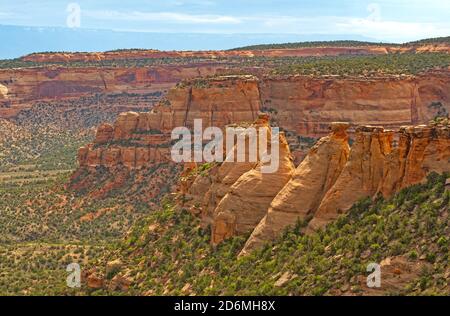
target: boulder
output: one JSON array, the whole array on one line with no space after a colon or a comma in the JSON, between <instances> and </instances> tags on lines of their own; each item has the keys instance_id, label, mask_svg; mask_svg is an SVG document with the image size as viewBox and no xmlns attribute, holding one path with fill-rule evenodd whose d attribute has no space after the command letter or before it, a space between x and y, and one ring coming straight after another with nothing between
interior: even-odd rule
<instances>
[{"instance_id":1,"label":"boulder","mask_svg":"<svg viewBox=\"0 0 450 316\"><path fill-rule=\"evenodd\" d=\"M111 124L107 123L103 123L98 127L95 139L95 143L99 144L103 144L112 141L114 136L114 128Z\"/></svg>"}]
</instances>

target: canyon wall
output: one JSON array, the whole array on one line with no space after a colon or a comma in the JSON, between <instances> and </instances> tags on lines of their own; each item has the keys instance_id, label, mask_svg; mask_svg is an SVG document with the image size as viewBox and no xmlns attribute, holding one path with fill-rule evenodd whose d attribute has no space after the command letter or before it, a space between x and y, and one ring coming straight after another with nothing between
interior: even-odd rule
<instances>
[{"instance_id":1,"label":"canyon wall","mask_svg":"<svg viewBox=\"0 0 450 316\"><path fill-rule=\"evenodd\" d=\"M262 80L260 86L263 108L271 113L274 120L285 129L294 131L301 135L320 136L327 134L329 124L334 121L350 122L355 125L372 124L377 124L392 128L397 128L403 125L425 123L434 118L439 111L450 112L450 71L442 71L413 76L369 78L319 78L296 76L292 77L266 78Z\"/></svg>"},{"instance_id":2,"label":"canyon wall","mask_svg":"<svg viewBox=\"0 0 450 316\"><path fill-rule=\"evenodd\" d=\"M223 71L224 67L218 64L202 64L198 65L159 66L149 67L90 67L61 67L55 66L31 68L5 69L0 69L0 118L14 118L21 110L30 108L34 102L49 100L59 100L103 93L108 94L127 93L142 94L167 91L181 81L190 78L214 75Z\"/></svg>"},{"instance_id":3,"label":"canyon wall","mask_svg":"<svg viewBox=\"0 0 450 316\"><path fill-rule=\"evenodd\" d=\"M249 104L245 96L241 98L239 94L251 94L247 98L253 99L255 94L259 96L262 110L271 113L272 120L286 130L291 131L303 136L318 137L326 135L329 124L334 121L345 121L356 125L379 124L389 128L397 128L403 125L425 123L439 114L450 112L450 70L432 71L414 76L388 76L371 78L355 77L350 78L298 76L283 77L258 75L259 81L256 87L242 85L235 90L238 95L227 94L223 87L234 83L232 77L208 78L195 80L191 78L224 74L231 71L226 64L210 64L199 65L161 66L134 68L35 68L0 70L0 118L15 118L21 110L30 108L36 102L46 100L58 101L62 107L65 99L98 94L128 93L142 95L150 93L159 93L163 95L168 91L176 126L183 126L186 112L192 117L203 118L212 126L239 121L253 104ZM144 99L138 104L127 104L126 99L111 103L110 107L116 107L122 111L133 110L150 110L158 98L154 97L154 101ZM195 103L203 98L209 100L210 105L207 116L195 109ZM193 83L175 88L176 83L191 79ZM228 102L228 111L216 111L216 107L222 106ZM83 107L83 101L66 106ZM258 69L246 69L245 72L258 74ZM192 104L194 108L186 111L187 103ZM191 94L189 85L204 89L193 89ZM256 116L246 116L245 120L253 120Z\"/></svg>"},{"instance_id":4,"label":"canyon wall","mask_svg":"<svg viewBox=\"0 0 450 316\"><path fill-rule=\"evenodd\" d=\"M300 104L311 112L319 99L322 110L327 109L333 112L322 124L327 124L332 133L318 141L309 151L306 157L295 170L285 135L280 136L280 170L274 174L261 174L260 163L222 163L196 175L194 179L183 184L181 205L201 217L204 225L212 225L212 243L216 244L236 234L252 233L242 253L246 253L275 238L288 226L295 225L297 221L309 221L306 232L317 230L347 211L359 199L382 194L387 197L404 187L423 181L428 172L449 172L450 142L448 119L432 125L398 126L405 122L424 120L437 108L442 112L448 109L449 92L446 87L448 74L437 73L427 79L423 77L386 79L370 83L360 79L351 82L332 80L327 83L321 82L310 91L311 83L303 77L291 78L283 84L262 81L253 76L224 76L186 81L169 91L166 98L147 113L126 112L120 115L114 125L106 124L99 126L95 142L80 149L78 158L80 165L76 178L83 174L80 170L89 172L100 167L112 170L119 166L129 170L144 169L159 163L170 163L171 132L174 127L193 127L194 119L202 118L204 128L211 126L224 127L231 124L262 124L275 123L289 130L290 122L297 118L294 104ZM351 131L354 141L349 151L347 129L367 119L361 116L368 103L372 106L369 115L377 125L359 125ZM273 97L272 105L276 110L272 117L257 112L268 109L261 104L269 94ZM344 119L353 112L351 122L329 123L336 116ZM296 93L311 96L293 101ZM386 120L393 129L386 129L380 126ZM316 130L306 135L320 135L323 130ZM383 97L380 105L375 104L377 97ZM282 94L288 102L282 104ZM346 95L352 102L342 100ZM410 85L406 90L401 87L406 84ZM434 106L425 106L430 101ZM289 89L294 86L303 88Z\"/></svg>"},{"instance_id":5,"label":"canyon wall","mask_svg":"<svg viewBox=\"0 0 450 316\"><path fill-rule=\"evenodd\" d=\"M170 157L171 131L177 127L185 127L192 128L194 124L194 119L202 119L204 128L211 126L222 128L231 123L252 122L256 119L261 106L257 78L252 76L225 76L212 79L202 85L197 81L170 90L166 100L157 105L149 112L126 112L119 115L114 125L108 124L102 124L97 130L95 141L79 150L78 159L80 167L94 167L98 166L111 167L117 165L124 165L131 169L143 167L150 162L167 162Z\"/></svg>"}]
</instances>

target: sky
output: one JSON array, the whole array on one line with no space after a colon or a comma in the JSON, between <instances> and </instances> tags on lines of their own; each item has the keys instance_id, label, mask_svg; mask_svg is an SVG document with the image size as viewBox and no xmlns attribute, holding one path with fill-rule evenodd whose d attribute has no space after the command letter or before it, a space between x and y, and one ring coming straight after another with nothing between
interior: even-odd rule
<instances>
[{"instance_id":1,"label":"sky","mask_svg":"<svg viewBox=\"0 0 450 316\"><path fill-rule=\"evenodd\" d=\"M41 27L70 27L86 29L101 29L138 32L231 34L235 33L252 34L262 33L269 34L316 34L360 36L386 42L403 42L425 38L450 35L450 0L316 0L312 1L296 0L164 0L81 0L75 1L53 0L0 0L0 25L36 26Z\"/></svg>"}]
</instances>

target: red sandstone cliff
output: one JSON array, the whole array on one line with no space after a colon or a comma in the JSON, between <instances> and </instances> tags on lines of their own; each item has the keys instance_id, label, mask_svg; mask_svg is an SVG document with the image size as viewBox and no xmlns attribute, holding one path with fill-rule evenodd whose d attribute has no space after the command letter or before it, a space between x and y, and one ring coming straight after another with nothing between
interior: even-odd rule
<instances>
[{"instance_id":1,"label":"red sandstone cliff","mask_svg":"<svg viewBox=\"0 0 450 316\"><path fill-rule=\"evenodd\" d=\"M389 196L403 188L423 181L426 175L432 171L440 173L450 171L450 131L449 126L433 126L419 125L421 126L403 128L398 132L386 131L382 128L368 127L360 127L357 131L357 137L348 161L339 178L331 189L326 194L308 227L309 230L315 230L322 227L350 208L358 200L365 197L372 197L379 193ZM398 145L393 148L393 137L401 138Z\"/></svg>"},{"instance_id":2,"label":"red sandstone cliff","mask_svg":"<svg viewBox=\"0 0 450 316\"><path fill-rule=\"evenodd\" d=\"M29 108L33 102L71 98L101 93L110 94L123 92L141 94L156 92L163 92L171 88L184 79L217 74L223 71L223 66L219 64L206 64L202 65L192 65L140 67L132 67L128 68L120 67L87 67L83 68L71 67L67 68L54 66L41 68L5 69L0 69L0 82L4 83L0 89L0 117L7 118L16 116L19 111Z\"/></svg>"},{"instance_id":3,"label":"red sandstone cliff","mask_svg":"<svg viewBox=\"0 0 450 316\"><path fill-rule=\"evenodd\" d=\"M172 142L171 133L175 127L193 127L193 119L202 118L204 128L211 126L224 127L228 124L238 122L252 122L257 117L260 106L260 100L258 86L258 79L252 76L226 76L209 80L206 85L201 85L196 81L173 88L168 94L168 99L156 106L149 112L126 112L119 115L114 125L105 123L98 127L94 142L79 149L78 156L79 168L72 177L70 187L76 190L86 189L95 185L96 177L104 177L98 172L103 168L113 176L117 173L124 176L114 179L110 179L100 192L95 192L95 195L103 196L108 192L124 185L132 172L142 173L143 169L151 169L162 164L173 165L171 161L170 152Z\"/></svg>"},{"instance_id":4,"label":"red sandstone cliff","mask_svg":"<svg viewBox=\"0 0 450 316\"><path fill-rule=\"evenodd\" d=\"M211 64L201 65L157 66L146 68L63 68L59 67L15 69L0 70L0 117L13 118L19 112L42 100L58 100L88 95L123 92L140 94L169 91L168 99L172 104L173 116L179 126L184 119L187 99L191 97L194 108L197 100L208 99L210 103L209 117L203 117L211 124L235 122L251 107L256 106L244 99L240 94L247 94L252 101L256 96L261 99L261 108L272 113L272 119L285 129L306 136L325 136L329 125L332 121L345 121L357 125L378 124L391 128L397 128L403 125L425 123L436 116L439 111L450 112L450 70L434 71L412 76L388 76L371 78L357 77L351 78L298 76L284 77L261 76L257 85L242 84L236 91L237 95L227 94L221 86L233 85L233 79L197 79L197 88L204 84L203 90L193 89L191 94L189 86L172 89L180 81L194 77L220 74L230 71L225 64ZM111 107L119 106L122 111L134 108L134 104L124 102L112 103ZM215 107L228 102L228 111L217 112ZM138 109L151 108L151 102L140 102ZM202 117L203 113L194 110L188 112L194 117ZM251 121L255 116L244 118ZM83 106L77 104L67 106Z\"/></svg>"},{"instance_id":5,"label":"red sandstone cliff","mask_svg":"<svg viewBox=\"0 0 450 316\"><path fill-rule=\"evenodd\" d=\"M295 131L301 135L322 136L327 134L329 124L334 121L340 121L349 122L355 125L377 124L393 128L398 128L402 125L423 123L427 122L436 115L436 109L431 105L435 102L440 102L443 108L450 112L450 71L443 71L414 76L396 77L362 78L315 78L307 76L268 78L261 80L261 95L263 107L277 113L272 116L284 129Z\"/></svg>"},{"instance_id":6,"label":"red sandstone cliff","mask_svg":"<svg viewBox=\"0 0 450 316\"><path fill-rule=\"evenodd\" d=\"M222 166L214 169L210 189L197 191L197 201L201 201L201 195L205 197L203 204L199 204L196 214L204 218L205 223L212 223L212 243L216 244L227 238L253 231L241 253L243 255L278 237L286 227L295 225L299 220L310 220L306 232L311 232L323 227L350 209L352 205L362 198L369 197L373 198L379 194L388 197L403 188L423 181L430 172L450 172L450 127L446 119L442 123L405 127L396 132L379 127L369 126L359 126L356 130L356 139L350 150L347 142L348 138L346 131L348 124L342 123L331 124L332 133L318 141L295 171L286 166L275 179L267 181L253 168L245 172L245 167L237 169L244 172L233 178L236 183L223 185L215 176ZM232 163L224 168L232 170Z\"/></svg>"}]
</instances>

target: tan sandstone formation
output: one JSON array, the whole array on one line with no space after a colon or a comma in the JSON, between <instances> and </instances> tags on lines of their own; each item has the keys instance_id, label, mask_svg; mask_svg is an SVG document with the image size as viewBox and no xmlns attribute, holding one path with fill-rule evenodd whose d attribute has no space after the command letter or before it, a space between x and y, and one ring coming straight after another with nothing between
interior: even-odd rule
<instances>
[{"instance_id":1,"label":"tan sandstone formation","mask_svg":"<svg viewBox=\"0 0 450 316\"><path fill-rule=\"evenodd\" d=\"M350 150L347 132L350 124L337 122L330 125L331 134L321 139L312 147L303 161L294 172L287 147L281 146L282 165L280 170L274 174L264 174L260 172L260 162L255 167L247 163L225 162L212 168L208 174L196 178L188 192L194 196L194 200L197 204L195 213L201 218L204 225L211 225L212 231L211 243L215 245L228 238L252 232L240 255L246 254L279 236L286 227L295 225L298 220L310 221L305 232L310 233L322 227L350 209L360 199L381 194L388 197L403 188L423 181L430 172L450 172L450 129L447 119L433 125L424 125L403 127L397 132L376 126L358 126L355 131L355 140Z\"/></svg>"},{"instance_id":2,"label":"tan sandstone formation","mask_svg":"<svg viewBox=\"0 0 450 316\"><path fill-rule=\"evenodd\" d=\"M336 218L342 213L346 212L358 200L365 197L374 197L378 192L388 197L402 188L424 181L426 175L431 172L450 172L450 138L449 127L440 125L436 126L419 125L414 127L404 127L397 133L377 127L364 126L357 128L356 140L352 147L348 161L337 181L324 197L316 213L308 226L308 232L317 230ZM394 136L399 138L398 144L393 144Z\"/></svg>"},{"instance_id":3,"label":"tan sandstone formation","mask_svg":"<svg viewBox=\"0 0 450 316\"><path fill-rule=\"evenodd\" d=\"M235 161L228 161L226 160L210 173L211 177L209 189L204 196L202 206L202 211L201 218L204 226L212 224L214 217L217 215L215 211L217 206L222 199L229 191L231 186L245 173L257 167L257 162L250 161L249 152L245 151L245 161L241 162ZM269 116L260 113L257 120L250 126L257 129L262 128L267 128L269 125ZM237 157L237 148L235 145L232 150L234 154L234 157ZM245 140L248 146L249 141L247 134Z\"/></svg>"},{"instance_id":4,"label":"tan sandstone formation","mask_svg":"<svg viewBox=\"0 0 450 316\"><path fill-rule=\"evenodd\" d=\"M394 132L390 131L384 131L383 127L363 126L359 126L356 130L356 137L355 142L352 146L349 159L337 181L324 197L314 217L310 222L309 227L314 229L318 228L335 219L342 213L349 209L355 202L362 198L375 195L383 176L383 168L386 157L391 151L391 146Z\"/></svg>"},{"instance_id":5,"label":"tan sandstone formation","mask_svg":"<svg viewBox=\"0 0 450 316\"><path fill-rule=\"evenodd\" d=\"M403 188L422 181L428 172L434 171L440 173L448 171L450 163L449 159L450 155L450 127L436 126L419 125L419 126L402 127L399 132L398 141L398 145L387 158L385 162L383 180L380 184L379 188L379 192L385 196L389 196L394 193Z\"/></svg>"},{"instance_id":6,"label":"tan sandstone formation","mask_svg":"<svg viewBox=\"0 0 450 316\"><path fill-rule=\"evenodd\" d=\"M231 161L224 160L220 165L215 165L206 172L201 172L202 166L195 166L187 175L183 176L180 184L181 188L181 201L180 206L186 208L193 214L197 214L201 213L202 224L205 226L211 225L214 219L217 215L216 208L219 203L225 195L229 192L232 185L244 174L258 166L258 162L251 161L248 148L247 146L245 149L245 160L241 162L235 160ZM233 124L234 127L252 127L256 129L269 127L269 116L263 113L259 113L258 119L252 125L242 124ZM249 147L249 135L244 133L245 144ZM231 150L237 158L237 144ZM224 148L224 154L226 158L226 148Z\"/></svg>"},{"instance_id":7,"label":"tan sandstone formation","mask_svg":"<svg viewBox=\"0 0 450 316\"><path fill-rule=\"evenodd\" d=\"M275 197L271 203L267 213L252 233L241 253L243 255L269 241L274 239L287 227L293 225L299 220L304 220L308 215L312 216L316 210L325 193L329 190L339 176L347 161L350 149L348 143L348 136L346 131L350 125L347 123L333 123L331 126L331 134L320 139L309 151L306 157L296 169L290 180Z\"/></svg>"},{"instance_id":8,"label":"tan sandstone formation","mask_svg":"<svg viewBox=\"0 0 450 316\"><path fill-rule=\"evenodd\" d=\"M212 226L212 235L211 242L215 245L228 238L235 235L251 232L265 214L270 203L276 195L291 177L294 167L288 146L283 133L280 133L279 140L279 167L277 171L273 173L263 173L261 169L263 162L261 161L252 169L242 175L231 187L227 193L219 203L217 207L214 211L214 216Z\"/></svg>"}]
</instances>

